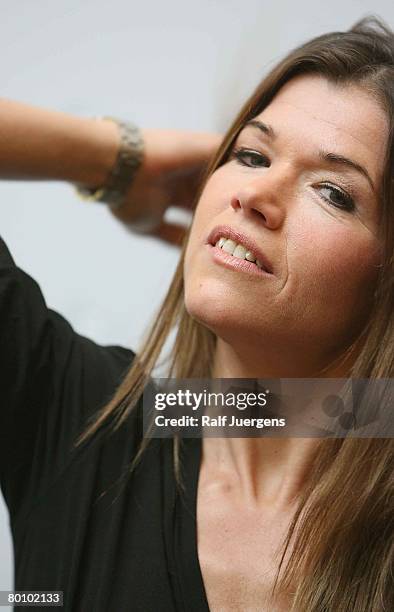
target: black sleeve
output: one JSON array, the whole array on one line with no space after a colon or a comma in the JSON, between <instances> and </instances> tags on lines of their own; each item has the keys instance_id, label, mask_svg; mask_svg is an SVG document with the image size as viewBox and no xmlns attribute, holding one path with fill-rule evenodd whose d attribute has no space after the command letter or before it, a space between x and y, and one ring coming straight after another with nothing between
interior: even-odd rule
<instances>
[{"instance_id":1,"label":"black sleeve","mask_svg":"<svg viewBox=\"0 0 394 612\"><path fill-rule=\"evenodd\" d=\"M47 307L39 287L35 281L16 266L4 242L0 239L0 481L4 497L12 517L16 514L27 499L32 499L44 482L48 483L68 462L72 444L89 416L102 407L111 397L132 361L134 353L128 349L112 346L103 347L76 333L64 318Z\"/></svg>"}]
</instances>

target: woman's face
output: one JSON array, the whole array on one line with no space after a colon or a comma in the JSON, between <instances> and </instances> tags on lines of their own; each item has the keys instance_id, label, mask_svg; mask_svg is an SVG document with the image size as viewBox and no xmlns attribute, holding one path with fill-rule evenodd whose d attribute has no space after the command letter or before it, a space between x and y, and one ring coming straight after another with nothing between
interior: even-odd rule
<instances>
[{"instance_id":1,"label":"woman's face","mask_svg":"<svg viewBox=\"0 0 394 612\"><path fill-rule=\"evenodd\" d=\"M197 207L185 256L185 304L188 312L241 354L254 358L288 359L292 363L322 366L341 352L355 337L365 322L369 310L380 259L378 238L379 188L382 176L388 128L385 113L372 96L357 86L337 86L318 76L303 76L292 80L283 87L268 107L240 132L228 162L216 170L207 182ZM211 244L220 238L231 239L233 231L233 243L244 245L232 254L234 244L222 241L225 251ZM255 255L271 270L270 274L243 258L253 259Z\"/></svg>"}]
</instances>

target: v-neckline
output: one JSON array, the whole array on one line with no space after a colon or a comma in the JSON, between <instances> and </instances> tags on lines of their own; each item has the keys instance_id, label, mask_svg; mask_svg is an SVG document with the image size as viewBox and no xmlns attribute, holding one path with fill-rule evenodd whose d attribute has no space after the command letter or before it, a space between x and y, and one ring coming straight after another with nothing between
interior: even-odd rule
<instances>
[{"instance_id":1,"label":"v-neckline","mask_svg":"<svg viewBox=\"0 0 394 612\"><path fill-rule=\"evenodd\" d=\"M177 493L175 507L175 520L177 526L174 531L175 539L176 563L179 574L179 583L183 604L184 612L210 612L204 584L198 553L197 522L197 496L201 462L202 448L202 438L182 440L183 450L181 454L181 469L185 486L183 493Z\"/></svg>"}]
</instances>

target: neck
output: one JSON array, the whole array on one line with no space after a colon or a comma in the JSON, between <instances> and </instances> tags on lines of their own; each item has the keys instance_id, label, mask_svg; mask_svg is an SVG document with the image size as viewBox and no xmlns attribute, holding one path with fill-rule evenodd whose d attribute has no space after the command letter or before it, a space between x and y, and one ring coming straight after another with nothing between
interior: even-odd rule
<instances>
[{"instance_id":1,"label":"neck","mask_svg":"<svg viewBox=\"0 0 394 612\"><path fill-rule=\"evenodd\" d=\"M268 438L203 438L203 460L213 486L226 486L250 504L269 503L276 507L285 507L292 504L302 491L312 467L318 447L329 440L323 441L319 438L284 437ZM260 353L259 360L236 350L218 337L212 372L212 378L255 378L259 379L280 378L344 378L349 376L350 367L354 360L354 356L349 357L338 366L327 368L323 377L320 372L325 365L323 360L302 364L300 358L291 365L284 357L282 361L278 356L266 356Z\"/></svg>"},{"instance_id":2,"label":"neck","mask_svg":"<svg viewBox=\"0 0 394 612\"><path fill-rule=\"evenodd\" d=\"M244 501L249 507L260 506L282 509L292 506L303 489L314 459L320 441L312 438L203 438L203 462L213 487L219 487L234 492L236 499Z\"/></svg>"}]
</instances>

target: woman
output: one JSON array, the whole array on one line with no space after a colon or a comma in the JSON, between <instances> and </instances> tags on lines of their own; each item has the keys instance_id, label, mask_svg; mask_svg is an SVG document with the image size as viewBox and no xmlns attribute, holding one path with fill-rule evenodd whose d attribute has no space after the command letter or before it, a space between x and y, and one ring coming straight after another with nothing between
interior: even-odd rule
<instances>
[{"instance_id":1,"label":"woman","mask_svg":"<svg viewBox=\"0 0 394 612\"><path fill-rule=\"evenodd\" d=\"M377 22L361 22L348 32L323 35L292 52L264 80L237 117L211 163L173 282L145 344L120 382L132 354L117 347L100 347L74 333L63 319L46 308L37 286L15 267L4 249L1 323L9 337L4 343L4 391L2 487L10 510L16 561L17 590L63 590L67 610L208 610L380 611L394 609L393 569L394 525L393 446L391 438L330 440L286 438L221 438L197 440L142 440L141 396L173 325L179 324L167 374L179 378L221 377L230 378L328 377L387 378L393 377L393 182L394 34ZM142 219L135 197L144 193L149 155L125 203L114 213L127 224ZM52 173L36 168L36 175L61 178L91 186L103 182L102 171L93 182L70 162L76 172ZM196 167L214 145L213 139L192 156L188 169ZM8 174L23 174L19 155L7 165ZM148 215L161 219L165 205L162 200ZM241 262L247 253L244 245L262 264ZM103 148L102 168L108 168L108 149Z\"/></svg>"}]
</instances>

